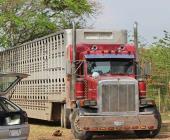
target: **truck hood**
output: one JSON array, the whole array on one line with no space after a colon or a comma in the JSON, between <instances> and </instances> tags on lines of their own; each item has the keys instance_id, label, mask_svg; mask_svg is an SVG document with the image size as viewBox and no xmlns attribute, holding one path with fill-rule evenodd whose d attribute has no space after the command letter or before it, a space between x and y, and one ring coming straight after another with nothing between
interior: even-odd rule
<instances>
[{"instance_id":1,"label":"truck hood","mask_svg":"<svg viewBox=\"0 0 170 140\"><path fill-rule=\"evenodd\" d=\"M126 76L109 76L111 77L107 76L100 76L96 78L90 77L87 78L88 81L93 83L92 86L93 84L97 86L98 83L102 81L107 81L110 80L108 81L117 80L121 80L119 81L126 80L131 80L129 81L133 80L132 81L136 79L134 77Z\"/></svg>"},{"instance_id":2,"label":"truck hood","mask_svg":"<svg viewBox=\"0 0 170 140\"><path fill-rule=\"evenodd\" d=\"M0 96L3 96L10 92L11 90L17 83L21 81L21 79L25 78L29 76L28 74L18 73L4 73L0 72Z\"/></svg>"}]
</instances>

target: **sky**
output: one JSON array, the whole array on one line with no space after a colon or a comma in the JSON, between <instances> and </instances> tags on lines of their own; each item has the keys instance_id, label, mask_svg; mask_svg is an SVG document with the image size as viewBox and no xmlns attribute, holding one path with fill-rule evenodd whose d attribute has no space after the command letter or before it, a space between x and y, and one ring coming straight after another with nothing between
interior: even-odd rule
<instances>
[{"instance_id":1,"label":"sky","mask_svg":"<svg viewBox=\"0 0 170 140\"><path fill-rule=\"evenodd\" d=\"M150 43L154 41L153 37L155 36L159 38L163 37L163 30L170 31L170 0L98 0L101 4L102 8L101 12L97 17L96 19L89 21L94 24L93 26L94 28L98 28L111 29L109 28L116 29L126 29L130 32L134 31L133 30L133 25L134 21L138 21L139 32L141 40L146 43Z\"/></svg>"}]
</instances>

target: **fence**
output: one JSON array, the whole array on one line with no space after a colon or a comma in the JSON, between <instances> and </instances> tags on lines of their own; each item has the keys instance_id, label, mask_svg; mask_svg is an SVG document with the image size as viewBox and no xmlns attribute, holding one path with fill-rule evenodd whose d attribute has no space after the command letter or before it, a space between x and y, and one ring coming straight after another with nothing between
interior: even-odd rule
<instances>
[{"instance_id":1,"label":"fence","mask_svg":"<svg viewBox=\"0 0 170 140\"><path fill-rule=\"evenodd\" d=\"M148 93L148 97L153 99L155 100L158 107L161 113L170 112L170 81L169 83L170 79L170 75L168 74L169 75L164 76L166 75L160 76L162 75L158 76L152 76L152 80L151 81L149 80L147 85Z\"/></svg>"}]
</instances>

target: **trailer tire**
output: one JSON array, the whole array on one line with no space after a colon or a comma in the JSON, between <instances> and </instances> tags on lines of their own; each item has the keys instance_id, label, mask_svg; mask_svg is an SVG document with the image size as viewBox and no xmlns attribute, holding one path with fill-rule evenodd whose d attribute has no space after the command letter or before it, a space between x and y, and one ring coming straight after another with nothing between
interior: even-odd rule
<instances>
[{"instance_id":1,"label":"trailer tire","mask_svg":"<svg viewBox=\"0 0 170 140\"><path fill-rule=\"evenodd\" d=\"M63 129L64 127L64 108L63 104L61 104L61 108L60 121L60 125Z\"/></svg>"},{"instance_id":2,"label":"trailer tire","mask_svg":"<svg viewBox=\"0 0 170 140\"><path fill-rule=\"evenodd\" d=\"M78 119L79 113L78 109L75 109L72 114L71 119L71 130L74 135L76 139L85 140L91 140L92 138L92 134L91 133L86 131L80 130L79 129L76 124L76 122Z\"/></svg>"},{"instance_id":3,"label":"trailer tire","mask_svg":"<svg viewBox=\"0 0 170 140\"><path fill-rule=\"evenodd\" d=\"M67 129L71 128L70 119L69 121L69 116L71 112L69 108L68 110L66 107L66 104L61 104L61 120L60 118L61 122L61 127L64 128L69 128Z\"/></svg>"},{"instance_id":4,"label":"trailer tire","mask_svg":"<svg viewBox=\"0 0 170 140\"><path fill-rule=\"evenodd\" d=\"M137 136L137 137L142 138L153 138L154 137L160 132L162 120L161 122L161 116L159 112L156 107L149 107L144 110L146 111L153 111L154 114L156 119L157 119L158 124L158 128L154 130L136 130L135 133Z\"/></svg>"},{"instance_id":5,"label":"trailer tire","mask_svg":"<svg viewBox=\"0 0 170 140\"><path fill-rule=\"evenodd\" d=\"M71 127L70 121L69 118L71 111L71 110L66 108L66 104L64 104L64 128L66 128L70 129Z\"/></svg>"}]
</instances>

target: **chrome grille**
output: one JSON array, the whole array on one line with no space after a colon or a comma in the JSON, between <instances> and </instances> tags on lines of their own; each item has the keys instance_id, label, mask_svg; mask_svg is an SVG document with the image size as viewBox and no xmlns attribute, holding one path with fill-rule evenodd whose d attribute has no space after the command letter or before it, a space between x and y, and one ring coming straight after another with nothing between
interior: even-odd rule
<instances>
[{"instance_id":1,"label":"chrome grille","mask_svg":"<svg viewBox=\"0 0 170 140\"><path fill-rule=\"evenodd\" d=\"M137 111L137 101L136 86L136 82L132 81L122 81L114 80L116 81L102 82L100 86L100 90L98 91L102 92L98 95L100 95L100 100L101 102L100 107L100 111L103 112L133 112Z\"/></svg>"}]
</instances>

